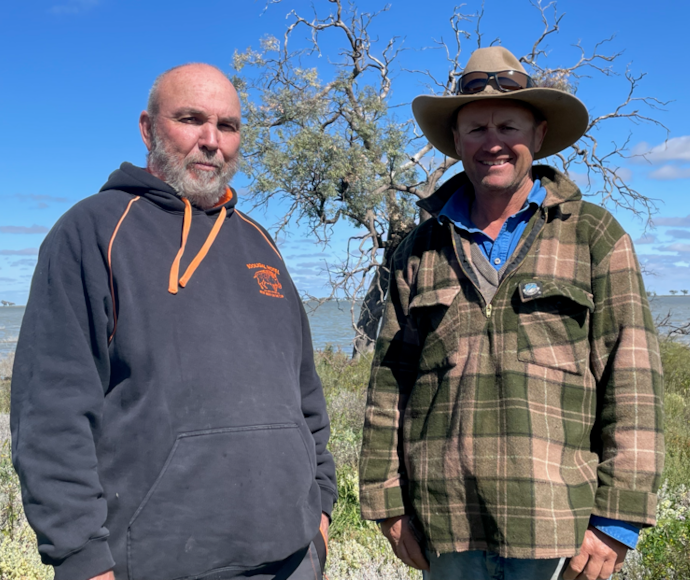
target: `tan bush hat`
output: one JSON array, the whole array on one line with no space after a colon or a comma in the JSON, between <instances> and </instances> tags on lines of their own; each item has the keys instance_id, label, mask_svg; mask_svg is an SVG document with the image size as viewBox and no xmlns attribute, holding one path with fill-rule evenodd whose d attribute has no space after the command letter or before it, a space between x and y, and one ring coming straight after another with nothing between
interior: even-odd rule
<instances>
[{"instance_id":1,"label":"tan bush hat","mask_svg":"<svg viewBox=\"0 0 690 580\"><path fill-rule=\"evenodd\" d=\"M444 96L420 95L412 101L412 110L418 124L427 139L441 152L451 158L460 159L455 147L451 126L455 123L458 108L473 101L489 99L508 99L527 103L539 111L548 123L547 133L540 151L535 154L535 159L543 158L561 151L576 142L586 131L589 121L588 111L582 102L575 96L559 89L536 87L525 88L503 92L487 83L484 89L478 93ZM523 66L513 54L503 47L490 47L476 50L471 56L464 70L463 75L473 72L489 72L516 71L527 74Z\"/></svg>"}]
</instances>

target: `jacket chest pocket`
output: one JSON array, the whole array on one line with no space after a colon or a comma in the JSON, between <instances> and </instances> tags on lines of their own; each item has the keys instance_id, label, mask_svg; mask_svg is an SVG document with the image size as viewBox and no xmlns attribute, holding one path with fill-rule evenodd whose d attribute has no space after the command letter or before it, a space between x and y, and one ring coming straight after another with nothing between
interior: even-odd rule
<instances>
[{"instance_id":1,"label":"jacket chest pocket","mask_svg":"<svg viewBox=\"0 0 690 580\"><path fill-rule=\"evenodd\" d=\"M451 365L453 359L457 358L459 345L458 334L462 325L461 320L462 316L461 309L454 302L456 297L461 291L461 287L450 287L421 293L415 296L410 304L410 314L414 321L422 350L419 363L419 370L424 371Z\"/></svg>"},{"instance_id":2,"label":"jacket chest pocket","mask_svg":"<svg viewBox=\"0 0 690 580\"><path fill-rule=\"evenodd\" d=\"M552 281L526 280L519 283L518 291L520 299L518 318L517 349L517 358L522 361L582 376L588 367L590 350L589 337L589 318L594 309L592 295L571 284Z\"/></svg>"}]
</instances>

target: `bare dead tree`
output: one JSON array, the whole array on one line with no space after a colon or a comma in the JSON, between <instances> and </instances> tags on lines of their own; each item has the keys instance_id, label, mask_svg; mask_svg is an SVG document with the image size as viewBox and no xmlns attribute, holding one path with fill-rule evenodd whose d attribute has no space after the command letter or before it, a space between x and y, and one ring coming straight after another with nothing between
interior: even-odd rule
<instances>
[{"instance_id":1,"label":"bare dead tree","mask_svg":"<svg viewBox=\"0 0 690 580\"><path fill-rule=\"evenodd\" d=\"M355 356L372 349L388 288L390 258L404 237L429 215L420 215L414 203L431 195L458 162L439 154L421 134L412 119L398 120L391 99L391 87L401 73L426 79L428 92L443 95L455 94L468 52L485 44L481 30L484 4L475 13L465 13L459 6L450 17L451 40L435 40L435 49L445 57L446 72L441 79L430 70L410 70L398 65L405 51L401 39L394 37L381 44L372 34L376 19L385 14L387 6L375 13L360 11L353 3L345 6L342 0L319 1L319 7L331 5L328 14L321 18L316 11L309 19L292 10L282 41L270 36L262 40L260 50L234 54L235 82L244 98L247 121L243 129L245 171L252 179L250 191L256 206L278 198L288 202L288 210L275 228L279 231L294 222L307 223L316 239L326 244L331 238L333 225L345 219L357 229L339 263L326 266L332 292L328 298L340 297L351 300ZM648 220L656 208L653 198L631 187L616 163L628 156L629 137L622 143L600 144L597 131L615 119L635 125L645 122L666 129L652 114L667 104L655 97L638 96L644 75L625 70L622 74L629 87L616 109L591 119L584 137L569 149L547 160L566 172L585 172L590 186L584 194L598 197L602 203L624 208ZM543 28L528 51L520 59L539 86L555 87L575 94L580 82L595 76L601 81L622 75L614 69L622 57L621 52L605 52L611 38L600 41L589 52L578 43L579 59L568 65L550 63L546 42L558 33L564 15L558 14L556 1L545 4L540 0L531 2ZM325 55L322 40L325 34L340 47L321 68L309 67L311 57ZM298 29L309 31L308 45L292 50ZM282 0L269 0L266 9Z\"/></svg>"},{"instance_id":2,"label":"bare dead tree","mask_svg":"<svg viewBox=\"0 0 690 580\"><path fill-rule=\"evenodd\" d=\"M655 321L655 325L662 337L669 338L675 338L690 335L690 321L679 323L675 321L670 310L665 315L656 317Z\"/></svg>"}]
</instances>

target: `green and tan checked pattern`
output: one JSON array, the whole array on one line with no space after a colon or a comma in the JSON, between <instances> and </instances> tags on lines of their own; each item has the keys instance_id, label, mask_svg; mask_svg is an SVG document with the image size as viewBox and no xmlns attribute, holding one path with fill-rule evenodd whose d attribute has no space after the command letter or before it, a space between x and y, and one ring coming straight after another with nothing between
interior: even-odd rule
<instances>
[{"instance_id":1,"label":"green and tan checked pattern","mask_svg":"<svg viewBox=\"0 0 690 580\"><path fill-rule=\"evenodd\" d=\"M452 234L452 226L431 219L409 234L394 256L390 295L377 345L368 396L360 469L362 514L365 519L381 519L405 513L415 515L432 552L490 550L505 557L544 558L571 556L579 551L591 513L644 526L654 524L656 497L664 455L662 427L663 381L657 339L631 240L606 210L582 200L578 188L554 169L538 165L534 170L548 192L544 205L531 221L505 277L489 305L483 304L467 262L470 241ZM433 214L467 178L462 174L446 183L426 204Z\"/></svg>"}]
</instances>

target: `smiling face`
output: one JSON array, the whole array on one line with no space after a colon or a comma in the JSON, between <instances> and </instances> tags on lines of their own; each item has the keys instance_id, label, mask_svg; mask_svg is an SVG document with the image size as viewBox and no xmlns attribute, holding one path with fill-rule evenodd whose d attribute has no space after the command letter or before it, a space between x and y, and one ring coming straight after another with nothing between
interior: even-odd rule
<instances>
[{"instance_id":1,"label":"smiling face","mask_svg":"<svg viewBox=\"0 0 690 580\"><path fill-rule=\"evenodd\" d=\"M154 104L155 111L143 111L140 118L140 128L143 139L149 151L148 168L150 172L170 185L182 196L203 209L211 208L224 194L228 182L236 171L239 157L241 109L238 96L230 81L218 70L207 65L195 64L177 68L166 74L160 79Z\"/></svg>"},{"instance_id":2,"label":"smiling face","mask_svg":"<svg viewBox=\"0 0 690 580\"><path fill-rule=\"evenodd\" d=\"M541 148L546 131L546 121L536 122L532 112L517 101L492 99L471 102L461 108L458 114L456 127L453 131L456 150L462 160L465 171L474 187L477 196L511 196L532 187L531 168L535 153Z\"/></svg>"}]
</instances>

